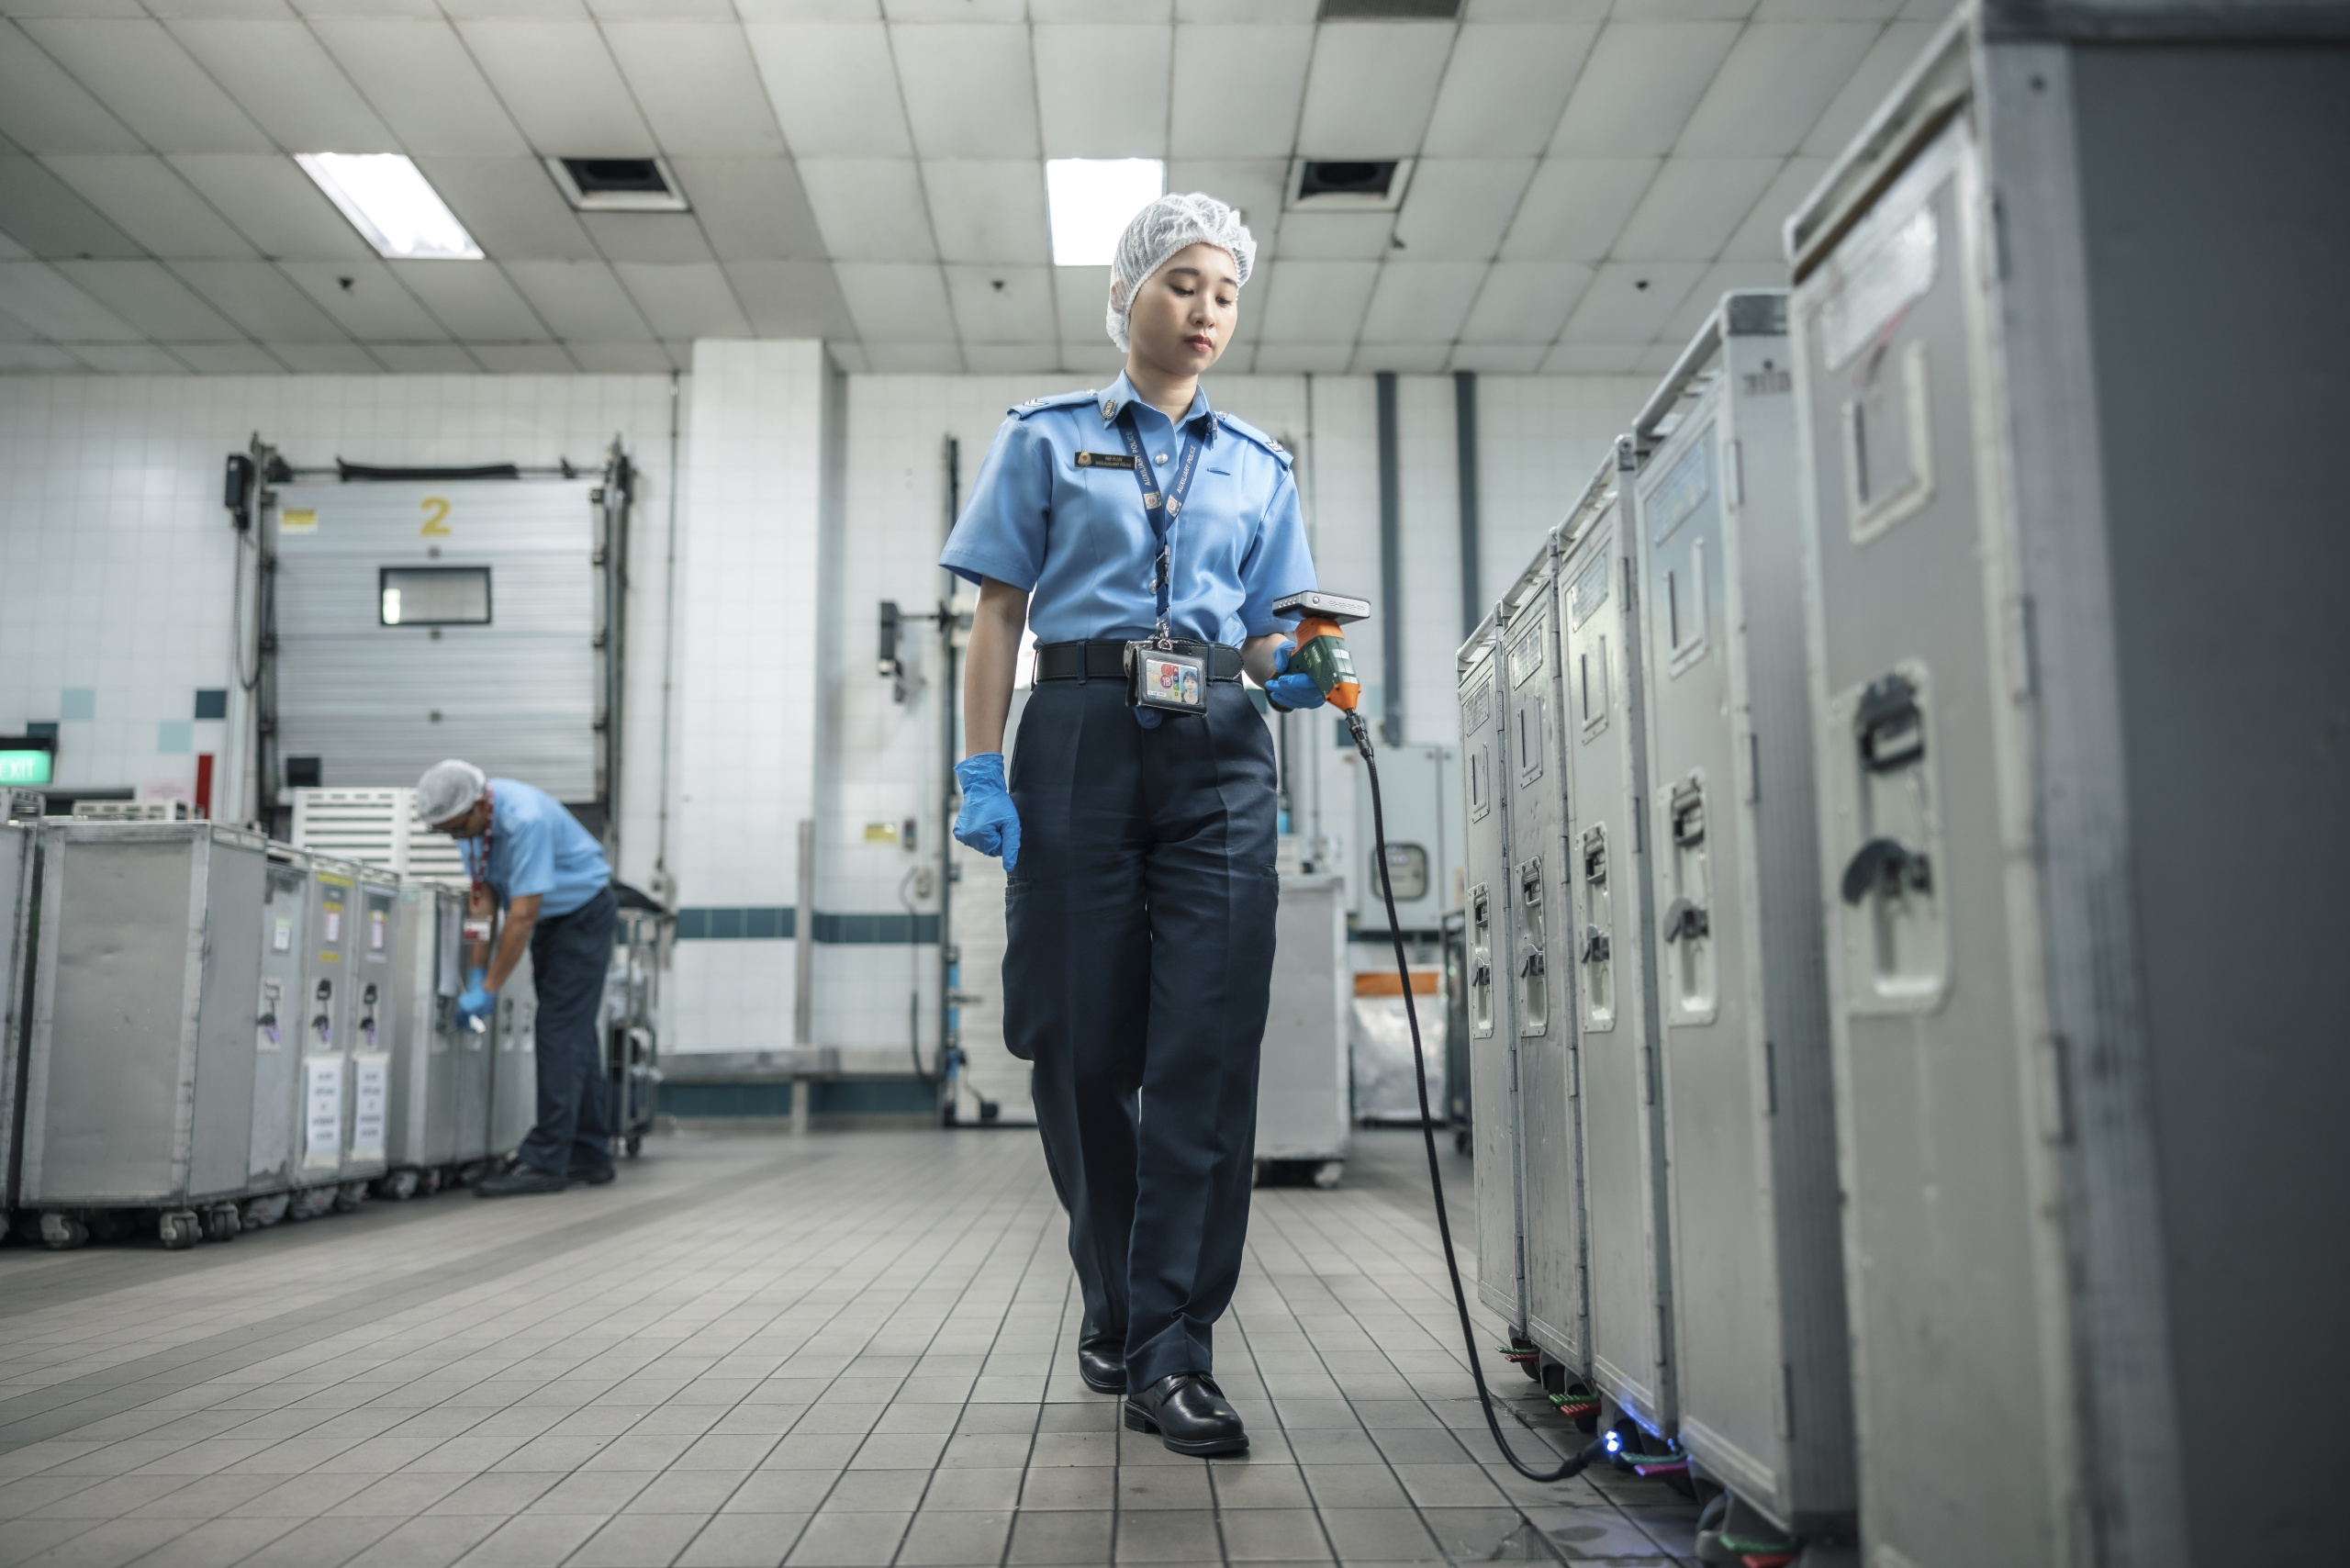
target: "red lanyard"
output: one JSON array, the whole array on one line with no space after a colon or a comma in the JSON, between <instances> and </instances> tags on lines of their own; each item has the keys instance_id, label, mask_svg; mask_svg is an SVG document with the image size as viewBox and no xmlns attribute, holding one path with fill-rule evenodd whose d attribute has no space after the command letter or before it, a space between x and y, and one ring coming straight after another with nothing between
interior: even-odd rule
<instances>
[{"instance_id":1,"label":"red lanyard","mask_svg":"<svg viewBox=\"0 0 2350 1568\"><path fill-rule=\"evenodd\" d=\"M482 794L482 802L490 808L490 815L479 840L478 870L468 865L472 872L472 902L476 908L486 911L491 906L492 895L487 878L492 837L494 833L494 797L490 787L486 780ZM470 863L473 859L473 847L468 845L467 858Z\"/></svg>"}]
</instances>

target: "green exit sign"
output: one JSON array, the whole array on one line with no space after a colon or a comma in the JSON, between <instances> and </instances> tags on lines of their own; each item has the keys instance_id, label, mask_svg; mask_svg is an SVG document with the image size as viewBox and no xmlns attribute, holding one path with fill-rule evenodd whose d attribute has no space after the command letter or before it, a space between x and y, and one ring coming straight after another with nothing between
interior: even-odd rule
<instances>
[{"instance_id":1,"label":"green exit sign","mask_svg":"<svg viewBox=\"0 0 2350 1568\"><path fill-rule=\"evenodd\" d=\"M17 749L0 748L0 786L47 786L52 781L53 753L48 749Z\"/></svg>"}]
</instances>

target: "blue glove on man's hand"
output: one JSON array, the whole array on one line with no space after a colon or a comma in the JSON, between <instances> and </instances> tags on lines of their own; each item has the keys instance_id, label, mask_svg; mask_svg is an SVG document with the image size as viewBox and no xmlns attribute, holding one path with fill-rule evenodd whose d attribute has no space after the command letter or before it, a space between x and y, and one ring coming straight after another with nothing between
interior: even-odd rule
<instances>
[{"instance_id":1,"label":"blue glove on man's hand","mask_svg":"<svg viewBox=\"0 0 2350 1568\"><path fill-rule=\"evenodd\" d=\"M495 994L487 989L487 969L477 966L469 969L467 987L457 1000L457 1009L461 1016L468 1021L487 1020L494 1005Z\"/></svg>"},{"instance_id":2,"label":"blue glove on man's hand","mask_svg":"<svg viewBox=\"0 0 2350 1568\"><path fill-rule=\"evenodd\" d=\"M1290 661L1297 644L1292 641L1283 643L1275 651L1275 678L1265 689L1270 700L1280 708L1292 711L1317 708L1325 705L1326 699L1311 675L1303 671L1290 671Z\"/></svg>"},{"instance_id":3,"label":"blue glove on man's hand","mask_svg":"<svg viewBox=\"0 0 2350 1568\"><path fill-rule=\"evenodd\" d=\"M1001 857L1007 871L1016 866L1021 836L1020 822L1006 786L1003 756L999 752L971 756L956 765L955 772L965 798L952 831L957 840L982 854Z\"/></svg>"}]
</instances>

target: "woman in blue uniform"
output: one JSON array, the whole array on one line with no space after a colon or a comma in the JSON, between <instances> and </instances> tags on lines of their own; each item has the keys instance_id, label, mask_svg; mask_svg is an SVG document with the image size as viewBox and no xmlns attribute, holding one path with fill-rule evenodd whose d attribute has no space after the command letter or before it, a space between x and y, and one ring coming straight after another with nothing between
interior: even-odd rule
<instances>
[{"instance_id":1,"label":"woman in blue uniform","mask_svg":"<svg viewBox=\"0 0 2350 1568\"><path fill-rule=\"evenodd\" d=\"M1270 734L1240 679L1244 668L1283 709L1320 705L1310 678L1287 672L1288 647L1272 602L1315 584L1287 452L1264 433L1211 407L1198 382L1231 341L1255 246L1233 208L1203 195L1169 195L1144 209L1124 233L1113 270L1107 326L1127 364L1111 387L1041 398L1010 411L942 555L942 565L980 586L967 665L960 841L1004 860L1008 879L1005 1028L1009 1048L1034 1063L1034 1094L1047 1164L1070 1219L1070 1250L1087 1305L1079 1371L1092 1388L1126 1394L1125 1423L1192 1455L1246 1451L1245 1426L1213 1381L1212 1327L1230 1303L1241 1264L1252 1177L1258 1060L1268 1005L1276 904L1276 763ZM1038 639L1036 677L1008 783L1001 749L1024 622Z\"/></svg>"}]
</instances>

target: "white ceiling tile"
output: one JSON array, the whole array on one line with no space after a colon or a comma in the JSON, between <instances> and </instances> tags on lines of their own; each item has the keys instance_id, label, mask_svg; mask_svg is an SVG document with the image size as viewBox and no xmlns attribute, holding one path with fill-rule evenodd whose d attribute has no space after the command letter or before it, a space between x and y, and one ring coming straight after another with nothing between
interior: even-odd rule
<instances>
[{"instance_id":1,"label":"white ceiling tile","mask_svg":"<svg viewBox=\"0 0 2350 1568\"><path fill-rule=\"evenodd\" d=\"M1261 308L1260 343L1352 342L1377 278L1379 263L1367 261L1315 261L1282 258L1269 278L1270 292Z\"/></svg>"},{"instance_id":2,"label":"white ceiling tile","mask_svg":"<svg viewBox=\"0 0 2350 1568\"><path fill-rule=\"evenodd\" d=\"M1901 9L1901 0L1759 0L1751 19L1755 21L1829 21L1842 20L1883 22L1891 20Z\"/></svg>"},{"instance_id":3,"label":"white ceiling tile","mask_svg":"<svg viewBox=\"0 0 2350 1568\"><path fill-rule=\"evenodd\" d=\"M439 154L485 156L522 153L529 146L453 28L442 20L327 15L313 20L310 27L411 155Z\"/></svg>"},{"instance_id":4,"label":"white ceiling tile","mask_svg":"<svg viewBox=\"0 0 2350 1568\"><path fill-rule=\"evenodd\" d=\"M1355 375L1370 375L1386 371L1400 374L1433 374L1443 370L1451 352L1448 343L1376 343L1368 342L1358 346L1348 368Z\"/></svg>"},{"instance_id":5,"label":"white ceiling tile","mask_svg":"<svg viewBox=\"0 0 2350 1568\"><path fill-rule=\"evenodd\" d=\"M131 375L187 375L187 366L166 351L151 344L75 344L71 351L92 370L103 374Z\"/></svg>"},{"instance_id":6,"label":"white ceiling tile","mask_svg":"<svg viewBox=\"0 0 2350 1568\"><path fill-rule=\"evenodd\" d=\"M154 147L177 151L268 151L270 141L159 23L151 20L44 18L18 24L118 118Z\"/></svg>"},{"instance_id":7,"label":"white ceiling tile","mask_svg":"<svg viewBox=\"0 0 2350 1568\"><path fill-rule=\"evenodd\" d=\"M659 151L650 130L638 112L599 28L587 22L483 21L460 24L459 34L534 150L546 156L643 157Z\"/></svg>"},{"instance_id":8,"label":"white ceiling tile","mask_svg":"<svg viewBox=\"0 0 2350 1568\"><path fill-rule=\"evenodd\" d=\"M410 17L440 17L444 8L439 0L286 0L296 13L314 22L352 15Z\"/></svg>"},{"instance_id":9,"label":"white ceiling tile","mask_svg":"<svg viewBox=\"0 0 2350 1568\"><path fill-rule=\"evenodd\" d=\"M1174 13L1178 22L1217 24L1291 24L1314 22L1318 15L1322 0L1176 0Z\"/></svg>"},{"instance_id":10,"label":"white ceiling tile","mask_svg":"<svg viewBox=\"0 0 2350 1568\"><path fill-rule=\"evenodd\" d=\"M1270 242L1278 230L1288 165L1287 159L1186 159L1169 162L1166 186L1171 192L1202 192L1214 196L1237 209L1261 247Z\"/></svg>"},{"instance_id":11,"label":"white ceiling tile","mask_svg":"<svg viewBox=\"0 0 2350 1568\"><path fill-rule=\"evenodd\" d=\"M242 336L235 327L185 286L161 263L150 261L63 261L54 264L60 273L142 335L161 342L231 341Z\"/></svg>"},{"instance_id":12,"label":"white ceiling tile","mask_svg":"<svg viewBox=\"0 0 2350 1568\"><path fill-rule=\"evenodd\" d=\"M751 261L728 263L725 269L754 330L761 337L844 339L855 336L856 328L831 263L817 261Z\"/></svg>"},{"instance_id":13,"label":"white ceiling tile","mask_svg":"<svg viewBox=\"0 0 2350 1568\"><path fill-rule=\"evenodd\" d=\"M1744 21L1751 14L1757 0L1615 0L1610 15L1619 21L1667 23L1696 21Z\"/></svg>"},{"instance_id":14,"label":"white ceiling tile","mask_svg":"<svg viewBox=\"0 0 2350 1568\"><path fill-rule=\"evenodd\" d=\"M371 260L360 263L282 262L279 269L352 337L364 340L439 342L450 335L426 310L382 262Z\"/></svg>"},{"instance_id":15,"label":"white ceiling tile","mask_svg":"<svg viewBox=\"0 0 2350 1568\"><path fill-rule=\"evenodd\" d=\"M373 111L307 25L289 19L199 19L173 22L170 31L280 147L289 151L370 153L402 150L391 129Z\"/></svg>"},{"instance_id":16,"label":"white ceiling tile","mask_svg":"<svg viewBox=\"0 0 2350 1568\"><path fill-rule=\"evenodd\" d=\"M439 0L439 10L455 21L529 19L533 20L588 21L592 17L587 0ZM358 8L405 13L419 9L415 0L361 0Z\"/></svg>"},{"instance_id":17,"label":"white ceiling tile","mask_svg":"<svg viewBox=\"0 0 2350 1568\"><path fill-rule=\"evenodd\" d=\"M597 342L651 341L655 336L608 263L585 261L524 261L506 263L507 277L559 340ZM388 333L361 333L363 337L396 335Z\"/></svg>"},{"instance_id":18,"label":"white ceiling tile","mask_svg":"<svg viewBox=\"0 0 2350 1568\"><path fill-rule=\"evenodd\" d=\"M671 154L781 154L785 143L742 29L736 23L663 21L606 22L603 33L663 151Z\"/></svg>"},{"instance_id":19,"label":"white ceiling tile","mask_svg":"<svg viewBox=\"0 0 2350 1568\"><path fill-rule=\"evenodd\" d=\"M959 25L891 26L891 39L916 149L924 157L996 159L1037 155L1039 150L1035 84L1025 26Z\"/></svg>"},{"instance_id":20,"label":"white ceiling tile","mask_svg":"<svg viewBox=\"0 0 2350 1568\"><path fill-rule=\"evenodd\" d=\"M665 374L675 367L666 348L657 342L613 342L597 343L571 342L565 345L584 373L598 375Z\"/></svg>"},{"instance_id":21,"label":"white ceiling tile","mask_svg":"<svg viewBox=\"0 0 2350 1568\"><path fill-rule=\"evenodd\" d=\"M139 139L13 23L0 23L0 132L29 151L39 152L140 151Z\"/></svg>"},{"instance_id":22,"label":"white ceiling tile","mask_svg":"<svg viewBox=\"0 0 2350 1568\"><path fill-rule=\"evenodd\" d=\"M54 173L150 252L165 258L235 258L253 255L253 248L162 160L150 155L76 154L53 156L44 161Z\"/></svg>"},{"instance_id":23,"label":"white ceiling tile","mask_svg":"<svg viewBox=\"0 0 2350 1568\"><path fill-rule=\"evenodd\" d=\"M1088 22L1144 23L1170 23L1174 17L1173 0L1028 0L1027 13L1031 20L1040 23L1084 23Z\"/></svg>"},{"instance_id":24,"label":"white ceiling tile","mask_svg":"<svg viewBox=\"0 0 2350 1568\"><path fill-rule=\"evenodd\" d=\"M580 369L561 343L476 343L469 345L485 370L494 374L568 375Z\"/></svg>"},{"instance_id":25,"label":"white ceiling tile","mask_svg":"<svg viewBox=\"0 0 2350 1568\"><path fill-rule=\"evenodd\" d=\"M282 154L186 154L169 161L183 177L265 255L276 258L364 258L375 254L367 242L297 165Z\"/></svg>"},{"instance_id":26,"label":"white ceiling tile","mask_svg":"<svg viewBox=\"0 0 2350 1568\"><path fill-rule=\"evenodd\" d=\"M823 261L828 253L795 165L787 158L680 158L671 167L720 261L780 260Z\"/></svg>"},{"instance_id":27,"label":"white ceiling tile","mask_svg":"<svg viewBox=\"0 0 2350 1568\"><path fill-rule=\"evenodd\" d=\"M1467 0L1461 8L1462 20L1472 23L1574 22L1604 22L1612 8L1612 0Z\"/></svg>"},{"instance_id":28,"label":"white ceiling tile","mask_svg":"<svg viewBox=\"0 0 2350 1568\"><path fill-rule=\"evenodd\" d=\"M919 168L911 159L800 159L798 171L830 255L836 261L928 261L936 257Z\"/></svg>"},{"instance_id":29,"label":"white ceiling tile","mask_svg":"<svg viewBox=\"0 0 2350 1568\"><path fill-rule=\"evenodd\" d=\"M481 366L461 344L372 343L365 345L388 371L397 374L461 375L477 373Z\"/></svg>"},{"instance_id":30,"label":"white ceiling tile","mask_svg":"<svg viewBox=\"0 0 2350 1568\"><path fill-rule=\"evenodd\" d=\"M960 347L951 341L940 342L878 342L867 339L862 346L873 374L961 374L964 365Z\"/></svg>"},{"instance_id":31,"label":"white ceiling tile","mask_svg":"<svg viewBox=\"0 0 2350 1568\"><path fill-rule=\"evenodd\" d=\"M1051 249L1042 164L1035 159L1018 160L934 160L923 162L922 175L940 257L946 261L1050 263Z\"/></svg>"},{"instance_id":32,"label":"white ceiling tile","mask_svg":"<svg viewBox=\"0 0 2350 1568\"><path fill-rule=\"evenodd\" d=\"M1648 345L1638 343L1617 344L1609 343L1590 344L1562 342L1548 353L1541 366L1543 374L1578 375L1630 374L1636 371Z\"/></svg>"},{"instance_id":33,"label":"white ceiling tile","mask_svg":"<svg viewBox=\"0 0 2350 1568\"><path fill-rule=\"evenodd\" d=\"M1738 35L1739 26L1731 22L1655 23L1612 22L1604 28L1558 126L1550 151L1559 155L1653 154L1669 151Z\"/></svg>"},{"instance_id":34,"label":"white ceiling tile","mask_svg":"<svg viewBox=\"0 0 2350 1568\"><path fill-rule=\"evenodd\" d=\"M1032 29L1043 149L1048 158L1106 158L1164 157L1166 150L1172 29L1166 26L1080 26L1040 25Z\"/></svg>"},{"instance_id":35,"label":"white ceiling tile","mask_svg":"<svg viewBox=\"0 0 2350 1568\"><path fill-rule=\"evenodd\" d=\"M263 345L271 353L298 374L380 375L385 366L358 343L286 342Z\"/></svg>"},{"instance_id":36,"label":"white ceiling tile","mask_svg":"<svg viewBox=\"0 0 2350 1568\"><path fill-rule=\"evenodd\" d=\"M595 245L540 161L530 157L434 156L417 159L420 170L487 255L496 260L593 258L599 254Z\"/></svg>"},{"instance_id":37,"label":"white ceiling tile","mask_svg":"<svg viewBox=\"0 0 2350 1568\"><path fill-rule=\"evenodd\" d=\"M827 353L836 368L844 374L859 375L870 373L870 362L862 345L852 341L833 341L826 343Z\"/></svg>"},{"instance_id":38,"label":"white ceiling tile","mask_svg":"<svg viewBox=\"0 0 2350 1568\"><path fill-rule=\"evenodd\" d=\"M37 255L57 257L140 256L140 247L51 173L29 157L0 157L0 226L17 244Z\"/></svg>"},{"instance_id":39,"label":"white ceiling tile","mask_svg":"<svg viewBox=\"0 0 2350 1568\"><path fill-rule=\"evenodd\" d=\"M1563 328L1561 341L1583 343L1646 343L1655 338L1707 267L1695 262L1609 262L1602 264Z\"/></svg>"},{"instance_id":40,"label":"white ceiling tile","mask_svg":"<svg viewBox=\"0 0 2350 1568\"><path fill-rule=\"evenodd\" d=\"M1700 158L1677 156L1668 159L1617 240L1611 253L1628 260L1709 260L1715 256L1778 172L1781 161L1775 158Z\"/></svg>"},{"instance_id":41,"label":"white ceiling tile","mask_svg":"<svg viewBox=\"0 0 2350 1568\"><path fill-rule=\"evenodd\" d=\"M1807 154L1830 157L1841 153L1921 52L1937 29L1939 21L1902 21L1888 26L1874 42L1803 140L1800 150Z\"/></svg>"},{"instance_id":42,"label":"white ceiling tile","mask_svg":"<svg viewBox=\"0 0 2350 1568\"><path fill-rule=\"evenodd\" d=\"M1536 160L1529 158L1422 159L1415 165L1410 185L1395 220L1394 236L1414 260L1492 258L1509 227L1536 167Z\"/></svg>"},{"instance_id":43,"label":"white ceiling tile","mask_svg":"<svg viewBox=\"0 0 2350 1568\"><path fill-rule=\"evenodd\" d=\"M283 375L288 367L258 344L240 342L174 345L173 354L199 375Z\"/></svg>"},{"instance_id":44,"label":"white ceiling tile","mask_svg":"<svg viewBox=\"0 0 2350 1568\"><path fill-rule=\"evenodd\" d=\"M1174 158L1290 157L1296 143L1298 118L1315 38L1312 26L1182 26L1176 28L1169 147Z\"/></svg>"},{"instance_id":45,"label":"white ceiling tile","mask_svg":"<svg viewBox=\"0 0 2350 1568\"><path fill-rule=\"evenodd\" d=\"M1670 371L1678 361L1682 346L1672 342L1661 342L1646 346L1634 361L1634 370L1639 374L1661 375Z\"/></svg>"},{"instance_id":46,"label":"white ceiling tile","mask_svg":"<svg viewBox=\"0 0 2350 1568\"><path fill-rule=\"evenodd\" d=\"M933 263L837 263L834 270L859 336L867 345L951 342L955 337L954 321L940 267Z\"/></svg>"},{"instance_id":47,"label":"white ceiling tile","mask_svg":"<svg viewBox=\"0 0 2350 1568\"><path fill-rule=\"evenodd\" d=\"M1026 0L882 0L883 14L892 23L1019 23L1026 20Z\"/></svg>"},{"instance_id":48,"label":"white ceiling tile","mask_svg":"<svg viewBox=\"0 0 2350 1568\"><path fill-rule=\"evenodd\" d=\"M1726 293L1741 290L1786 288L1787 280L1785 265L1766 260L1733 259L1718 263L1708 270L1689 291L1683 303L1661 330L1660 337L1668 343L1686 344Z\"/></svg>"},{"instance_id":49,"label":"white ceiling tile","mask_svg":"<svg viewBox=\"0 0 2350 1568\"><path fill-rule=\"evenodd\" d=\"M179 263L173 269L184 282L252 336L268 341L308 342L341 342L346 337L341 329L274 264L261 261L192 261ZM448 266L481 263L439 263Z\"/></svg>"},{"instance_id":50,"label":"white ceiling tile","mask_svg":"<svg viewBox=\"0 0 2350 1568\"><path fill-rule=\"evenodd\" d=\"M616 263L705 263L715 259L696 217L689 213L589 212L579 214L579 219L606 258Z\"/></svg>"},{"instance_id":51,"label":"white ceiling tile","mask_svg":"<svg viewBox=\"0 0 2350 1568\"><path fill-rule=\"evenodd\" d=\"M1539 153L1547 146L1599 29L1590 23L1557 25L1469 25L1462 28L1451 54L1420 151L1423 157L1478 157Z\"/></svg>"},{"instance_id":52,"label":"white ceiling tile","mask_svg":"<svg viewBox=\"0 0 2350 1568\"><path fill-rule=\"evenodd\" d=\"M1422 140L1456 29L1452 24L1438 22L1384 22L1371 25L1332 25L1320 28L1308 73L1297 139L1298 153L1310 158L1388 158L1413 155Z\"/></svg>"},{"instance_id":53,"label":"white ceiling tile","mask_svg":"<svg viewBox=\"0 0 2350 1568\"><path fill-rule=\"evenodd\" d=\"M1104 267L1058 267L1054 269L1054 295L1058 337L1066 342L1085 342L1099 338L1106 353L1113 350L1105 331L1110 268Z\"/></svg>"},{"instance_id":54,"label":"white ceiling tile","mask_svg":"<svg viewBox=\"0 0 2350 1568\"><path fill-rule=\"evenodd\" d=\"M0 309L50 340L71 342L136 342L144 334L114 314L60 273L39 262L0 262Z\"/></svg>"},{"instance_id":55,"label":"white ceiling tile","mask_svg":"<svg viewBox=\"0 0 2350 1568\"><path fill-rule=\"evenodd\" d=\"M1058 345L1052 342L979 342L967 341L961 345L967 375L1060 375L1061 355Z\"/></svg>"},{"instance_id":56,"label":"white ceiling tile","mask_svg":"<svg viewBox=\"0 0 2350 1568\"><path fill-rule=\"evenodd\" d=\"M1881 29L1874 23L1827 22L1750 24L1692 114L1675 149L1677 153L1753 156L1793 152L1848 78Z\"/></svg>"},{"instance_id":57,"label":"white ceiling tile","mask_svg":"<svg viewBox=\"0 0 2350 1568\"><path fill-rule=\"evenodd\" d=\"M753 23L744 28L773 109L796 156L908 156L912 151L887 28L878 23Z\"/></svg>"},{"instance_id":58,"label":"white ceiling tile","mask_svg":"<svg viewBox=\"0 0 2350 1568\"><path fill-rule=\"evenodd\" d=\"M1597 261L1606 254L1661 165L1656 158L1574 159L1551 157L1539 165L1499 252L1503 259L1523 261Z\"/></svg>"},{"instance_id":59,"label":"white ceiling tile","mask_svg":"<svg viewBox=\"0 0 2350 1568\"><path fill-rule=\"evenodd\" d=\"M1445 369L1498 375L1524 375L1535 373L1550 351L1548 343L1462 343L1454 346Z\"/></svg>"},{"instance_id":60,"label":"white ceiling tile","mask_svg":"<svg viewBox=\"0 0 2350 1568\"><path fill-rule=\"evenodd\" d=\"M77 373L88 368L67 350L44 343L11 341L0 343L0 372L10 374L37 373Z\"/></svg>"},{"instance_id":61,"label":"white ceiling tile","mask_svg":"<svg viewBox=\"0 0 2350 1568\"><path fill-rule=\"evenodd\" d=\"M1091 390L1113 382L1121 368L1121 361L1113 345L1104 337L1090 341L1065 341L1060 344L1062 374L1072 378L1068 384L1072 390L1081 386Z\"/></svg>"},{"instance_id":62,"label":"white ceiling tile","mask_svg":"<svg viewBox=\"0 0 2350 1568\"><path fill-rule=\"evenodd\" d=\"M979 266L949 263L944 270L959 337L967 343L1027 342L1051 345L1058 341L1052 293L1054 269L1046 266Z\"/></svg>"},{"instance_id":63,"label":"white ceiling tile","mask_svg":"<svg viewBox=\"0 0 2350 1568\"><path fill-rule=\"evenodd\" d=\"M1290 343L1268 342L1259 345L1252 368L1254 374L1342 374L1347 371L1354 354L1352 342L1338 343Z\"/></svg>"},{"instance_id":64,"label":"white ceiling tile","mask_svg":"<svg viewBox=\"0 0 2350 1568\"><path fill-rule=\"evenodd\" d=\"M1494 264L1459 335L1468 342L1547 344L1555 338L1595 274L1592 266L1572 262L1548 263L1503 261Z\"/></svg>"},{"instance_id":65,"label":"white ceiling tile","mask_svg":"<svg viewBox=\"0 0 2350 1568\"><path fill-rule=\"evenodd\" d=\"M1284 259L1320 260L1382 260L1392 250L1395 214L1383 212L1327 212L1297 211L1281 214L1277 242L1270 252ZM1266 230L1258 230L1261 247Z\"/></svg>"},{"instance_id":66,"label":"white ceiling tile","mask_svg":"<svg viewBox=\"0 0 2350 1568\"><path fill-rule=\"evenodd\" d=\"M453 335L462 341L529 341L547 339L549 332L495 263L487 262L446 261L408 261L387 263L400 281Z\"/></svg>"},{"instance_id":67,"label":"white ceiling tile","mask_svg":"<svg viewBox=\"0 0 2350 1568\"><path fill-rule=\"evenodd\" d=\"M1783 266L1782 225L1830 168L1831 160L1824 157L1798 157L1788 160L1724 246L1723 257L1745 260L1765 260Z\"/></svg>"},{"instance_id":68,"label":"white ceiling tile","mask_svg":"<svg viewBox=\"0 0 2350 1568\"><path fill-rule=\"evenodd\" d=\"M1382 270L1364 316L1360 334L1367 341L1390 343L1450 343L1457 336L1490 266L1485 261L1389 261Z\"/></svg>"}]
</instances>

